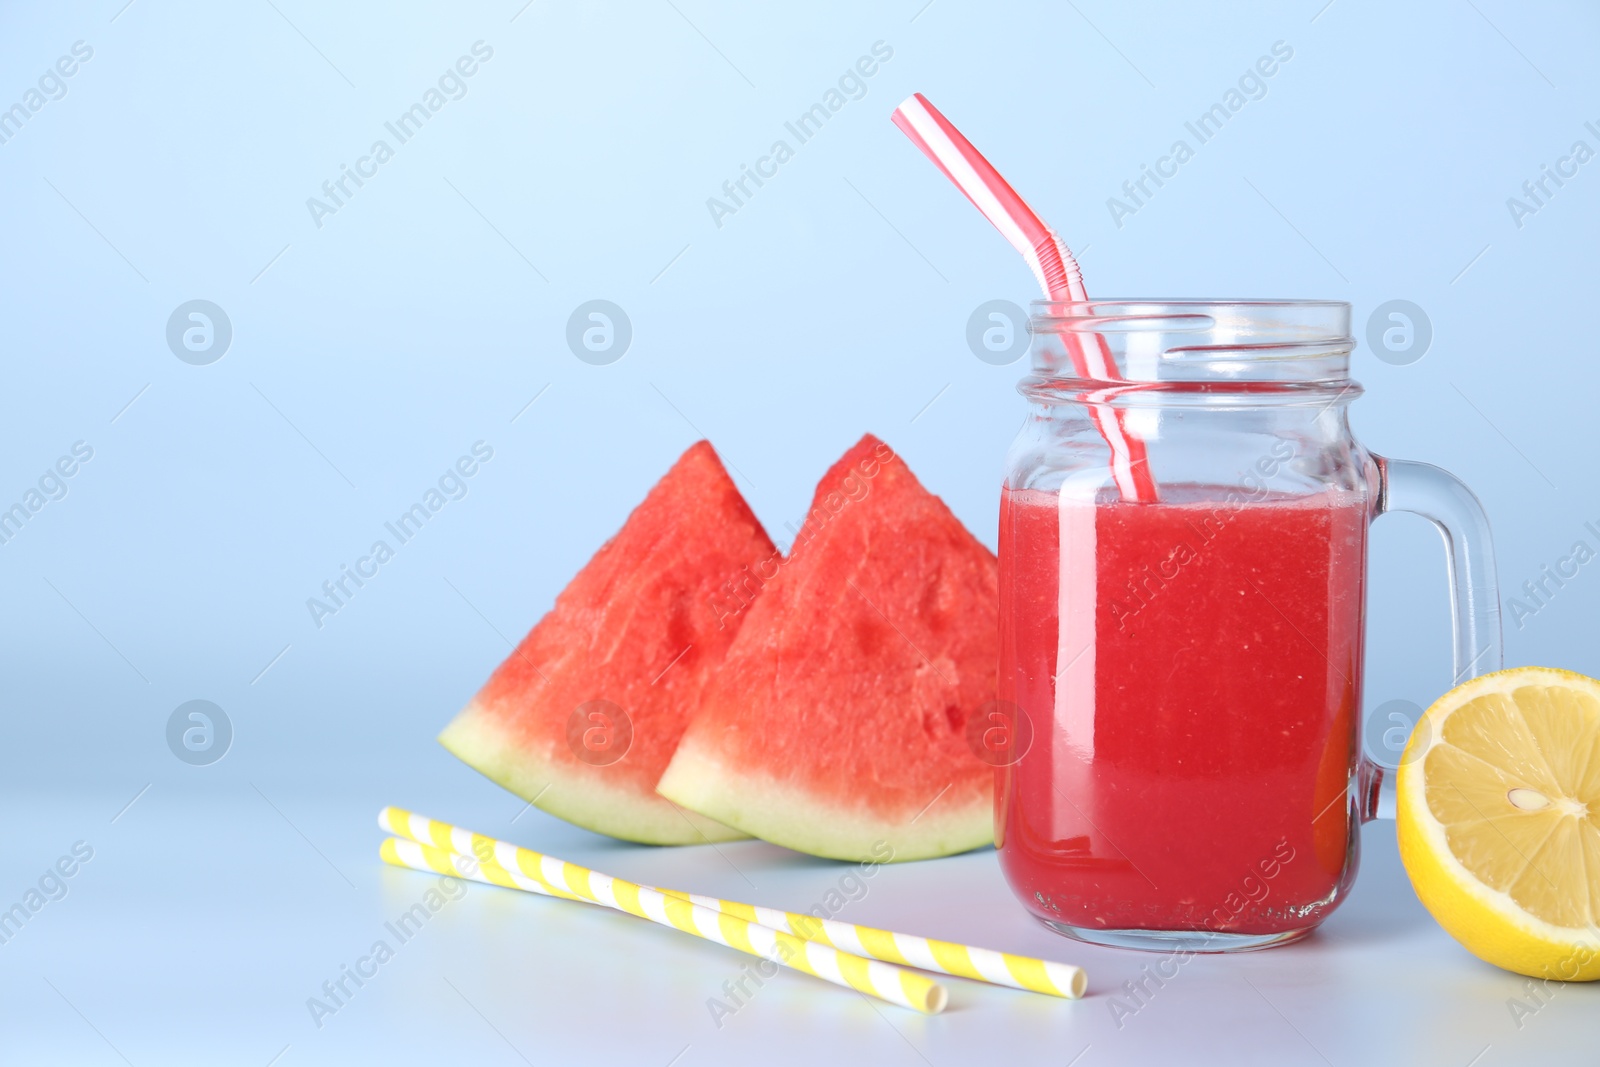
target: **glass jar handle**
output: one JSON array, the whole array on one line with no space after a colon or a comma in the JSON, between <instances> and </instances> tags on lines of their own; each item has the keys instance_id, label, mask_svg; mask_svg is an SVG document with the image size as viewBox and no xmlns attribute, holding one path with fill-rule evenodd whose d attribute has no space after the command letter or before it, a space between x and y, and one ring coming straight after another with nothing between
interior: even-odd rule
<instances>
[{"instance_id":1,"label":"glass jar handle","mask_svg":"<svg viewBox=\"0 0 1600 1067\"><path fill-rule=\"evenodd\" d=\"M1439 467L1423 463L1374 457L1379 472L1378 515L1399 511L1413 513L1430 521L1442 536L1446 550L1452 604L1454 685L1503 666L1501 614L1490 527L1480 501L1464 483ZM1360 771L1364 819L1394 817L1393 776L1363 754Z\"/></svg>"}]
</instances>

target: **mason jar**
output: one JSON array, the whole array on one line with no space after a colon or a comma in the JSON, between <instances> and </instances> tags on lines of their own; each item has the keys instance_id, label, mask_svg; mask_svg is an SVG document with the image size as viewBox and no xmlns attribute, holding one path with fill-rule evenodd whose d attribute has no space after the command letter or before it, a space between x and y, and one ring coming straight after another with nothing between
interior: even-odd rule
<instances>
[{"instance_id":1,"label":"mason jar","mask_svg":"<svg viewBox=\"0 0 1600 1067\"><path fill-rule=\"evenodd\" d=\"M1081 940L1124 947L1222 952L1285 943L1304 936L1339 905L1356 874L1360 821L1378 814L1382 774L1360 754L1368 524L1389 510L1427 517L1443 534L1450 569L1456 681L1501 667L1500 621L1489 529L1478 501L1460 481L1436 467L1376 457L1353 437L1346 414L1363 390L1349 376L1350 306L1332 301L1105 300L1033 304L1030 374L1018 386L1030 409L1009 455L1002 493L1000 705L1012 719L1012 757L999 761L996 837L1004 875L1025 906L1053 929Z\"/></svg>"}]
</instances>

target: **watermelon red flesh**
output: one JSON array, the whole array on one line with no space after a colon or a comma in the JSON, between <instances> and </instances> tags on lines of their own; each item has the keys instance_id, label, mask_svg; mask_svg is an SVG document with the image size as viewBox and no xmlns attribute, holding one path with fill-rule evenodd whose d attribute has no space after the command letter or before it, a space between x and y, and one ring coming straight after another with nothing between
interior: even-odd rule
<instances>
[{"instance_id":1,"label":"watermelon red flesh","mask_svg":"<svg viewBox=\"0 0 1600 1067\"><path fill-rule=\"evenodd\" d=\"M825 475L789 558L756 599L657 789L683 806L772 842L821 856L852 860L883 859L886 844L896 860L951 854L992 842L992 770L965 743L965 720L995 698L998 654L997 561L885 444L868 435Z\"/></svg>"},{"instance_id":2,"label":"watermelon red flesh","mask_svg":"<svg viewBox=\"0 0 1600 1067\"><path fill-rule=\"evenodd\" d=\"M480 772L546 811L591 830L640 843L677 844L734 839L744 834L674 805L654 791L710 674L723 660L744 613L730 612L725 590L730 580L750 585L744 568L772 562L778 553L708 443L702 440L687 450L628 519L620 532L603 546L557 598L553 609L539 622L439 738L444 746ZM578 706L600 699L619 706L632 724L632 742L620 760L601 766L591 751L581 760L569 740L569 721Z\"/></svg>"}]
</instances>

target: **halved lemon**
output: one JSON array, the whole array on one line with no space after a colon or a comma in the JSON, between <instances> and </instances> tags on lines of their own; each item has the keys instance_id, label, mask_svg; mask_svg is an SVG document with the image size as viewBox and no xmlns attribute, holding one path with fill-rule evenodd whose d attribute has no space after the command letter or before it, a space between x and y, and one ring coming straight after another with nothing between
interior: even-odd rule
<instances>
[{"instance_id":1,"label":"halved lemon","mask_svg":"<svg viewBox=\"0 0 1600 1067\"><path fill-rule=\"evenodd\" d=\"M1432 705L1413 732L1397 774L1397 823L1401 858L1422 903L1451 935L1484 961L1524 975L1568 981L1600 979L1600 680L1564 670L1525 666L1481 676L1450 691Z\"/></svg>"}]
</instances>

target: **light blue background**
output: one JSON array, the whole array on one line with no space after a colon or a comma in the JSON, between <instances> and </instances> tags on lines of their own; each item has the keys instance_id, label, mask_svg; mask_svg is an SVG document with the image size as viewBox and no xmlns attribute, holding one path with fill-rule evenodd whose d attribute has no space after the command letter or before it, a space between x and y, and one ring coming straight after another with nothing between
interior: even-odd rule
<instances>
[{"instance_id":1,"label":"light blue background","mask_svg":"<svg viewBox=\"0 0 1600 1067\"><path fill-rule=\"evenodd\" d=\"M305 845L352 850L352 882L372 886L376 832L339 814L384 803L519 808L432 745L441 727L686 445L709 435L774 535L803 514L817 475L865 430L877 433L992 547L1001 457L1022 413L1017 366L987 366L965 347L966 317L982 301L1035 296L1023 262L887 121L896 102L922 90L983 149L1077 250L1096 295L1312 297L1351 300L1358 334L1384 300L1411 299L1432 319L1433 347L1418 363L1394 367L1358 350L1356 432L1376 452L1442 464L1473 485L1490 513L1507 596L1599 525L1591 322L1600 162L1591 162L1519 230L1505 201L1600 123L1594 63L1600 14L1586 3L1352 1L1248 4L842 3L755 7L703 0L417 5L115 1L0 10L0 107L13 103L79 39L94 55L0 150L0 304L5 336L0 506L12 504L78 439L95 455L1 552L0 797L9 813L0 897L8 901L75 838L93 839L108 921L157 889L130 872L165 870L165 888L201 883L217 923L231 880L208 869L204 848L231 835L214 817L190 836L182 812L255 806L283 859L324 893L329 872ZM1450 680L1443 555L1424 523L1386 518L1374 538L1367 700L1430 702ZM479 439L495 457L344 609L317 629L305 604ZM320 230L305 205L479 39L495 52L453 100ZM1279 40L1295 52L1253 100L1121 229L1105 205ZM894 58L735 215L715 226L705 204L880 39ZM1523 627L1506 626L1507 660L1599 672L1600 564L1591 564ZM163 737L169 712L196 697L222 705L236 734L224 761L198 770L173 759ZM235 332L227 355L208 367L181 363L164 342L172 309L197 297L223 306ZM627 309L633 346L609 367L579 362L563 337L573 308L598 297ZM305 1028L299 1001L328 968L319 957L262 991L261 1061ZM71 896L26 932L44 964L84 951ZM141 809L105 821L145 785L166 829L117 843ZM110 943L100 964L124 971L162 953L160 941ZM517 824L533 840L560 831L535 813Z\"/></svg>"}]
</instances>

